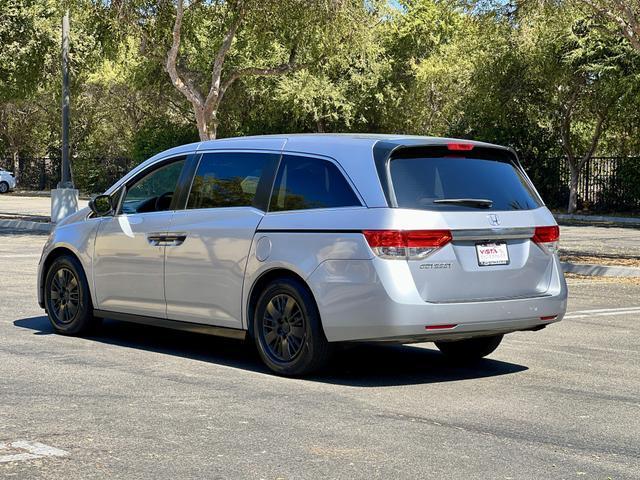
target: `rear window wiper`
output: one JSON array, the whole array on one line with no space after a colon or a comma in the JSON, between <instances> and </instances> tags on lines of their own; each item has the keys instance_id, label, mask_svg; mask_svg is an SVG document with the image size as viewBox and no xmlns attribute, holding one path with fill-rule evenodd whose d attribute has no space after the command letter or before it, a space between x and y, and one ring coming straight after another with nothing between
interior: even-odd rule
<instances>
[{"instance_id":1,"label":"rear window wiper","mask_svg":"<svg viewBox=\"0 0 640 480\"><path fill-rule=\"evenodd\" d=\"M435 204L451 204L466 205L481 208L489 208L493 205L493 201L488 199L462 198L448 198L443 199L437 199L432 202Z\"/></svg>"}]
</instances>

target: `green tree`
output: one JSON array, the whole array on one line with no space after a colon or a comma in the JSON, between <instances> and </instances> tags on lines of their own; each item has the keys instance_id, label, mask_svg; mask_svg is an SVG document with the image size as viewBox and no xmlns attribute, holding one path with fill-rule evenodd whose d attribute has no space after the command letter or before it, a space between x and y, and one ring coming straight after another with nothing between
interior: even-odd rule
<instances>
[{"instance_id":1,"label":"green tree","mask_svg":"<svg viewBox=\"0 0 640 480\"><path fill-rule=\"evenodd\" d=\"M220 124L220 108L230 87L243 79L255 76L276 76L306 68L313 69L352 36L352 31L358 27L358 17L365 14L365 5L355 0L315 0L311 2L299 0L272 1L238 0L231 2L177 1L175 2L130 2L123 11L120 4L109 7L139 28L145 54L163 67L175 88L190 103L201 140L215 138Z\"/></svg>"},{"instance_id":2,"label":"green tree","mask_svg":"<svg viewBox=\"0 0 640 480\"><path fill-rule=\"evenodd\" d=\"M619 34L628 40L633 47L640 52L640 0L577 0L578 3L588 6L594 12L604 21L614 24Z\"/></svg>"},{"instance_id":3,"label":"green tree","mask_svg":"<svg viewBox=\"0 0 640 480\"><path fill-rule=\"evenodd\" d=\"M610 123L637 86L636 66L637 58L626 44L601 25L587 19L575 17L575 12L569 9L559 10L554 8L533 13L523 31L524 47L535 67L533 73L542 80L538 99L539 119L558 132L560 145L570 171L569 199L567 210L571 214L578 206L577 192L582 173L597 151L598 146Z\"/></svg>"}]
</instances>

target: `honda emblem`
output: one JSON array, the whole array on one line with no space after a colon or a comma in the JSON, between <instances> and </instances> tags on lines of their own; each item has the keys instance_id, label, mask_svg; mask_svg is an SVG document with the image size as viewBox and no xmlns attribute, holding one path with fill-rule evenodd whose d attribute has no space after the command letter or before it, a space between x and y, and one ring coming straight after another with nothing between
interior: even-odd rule
<instances>
[{"instance_id":1,"label":"honda emblem","mask_svg":"<svg viewBox=\"0 0 640 480\"><path fill-rule=\"evenodd\" d=\"M489 214L488 217L490 225L494 226L498 226L500 225L500 221L497 215L495 214Z\"/></svg>"}]
</instances>

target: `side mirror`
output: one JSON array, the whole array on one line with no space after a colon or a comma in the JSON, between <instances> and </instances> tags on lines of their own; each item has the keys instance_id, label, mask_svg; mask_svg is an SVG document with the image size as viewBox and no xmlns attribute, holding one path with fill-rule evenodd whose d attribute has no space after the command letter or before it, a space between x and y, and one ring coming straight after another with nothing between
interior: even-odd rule
<instances>
[{"instance_id":1,"label":"side mirror","mask_svg":"<svg viewBox=\"0 0 640 480\"><path fill-rule=\"evenodd\" d=\"M114 210L111 201L111 196L103 194L102 195L98 195L89 201L89 207L93 213L97 216L104 216L110 214Z\"/></svg>"}]
</instances>

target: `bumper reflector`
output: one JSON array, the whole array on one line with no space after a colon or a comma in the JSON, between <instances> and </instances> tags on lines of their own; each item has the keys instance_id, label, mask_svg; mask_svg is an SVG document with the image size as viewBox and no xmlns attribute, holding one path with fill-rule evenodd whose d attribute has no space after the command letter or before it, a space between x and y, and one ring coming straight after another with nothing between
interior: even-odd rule
<instances>
[{"instance_id":1,"label":"bumper reflector","mask_svg":"<svg viewBox=\"0 0 640 480\"><path fill-rule=\"evenodd\" d=\"M431 325L425 326L425 329L428 330L434 330L447 329L451 329L457 326L457 324L445 324L441 325Z\"/></svg>"},{"instance_id":2,"label":"bumper reflector","mask_svg":"<svg viewBox=\"0 0 640 480\"><path fill-rule=\"evenodd\" d=\"M545 321L553 320L557 318L557 315L553 315L549 316L544 316L540 317L540 320Z\"/></svg>"}]
</instances>

